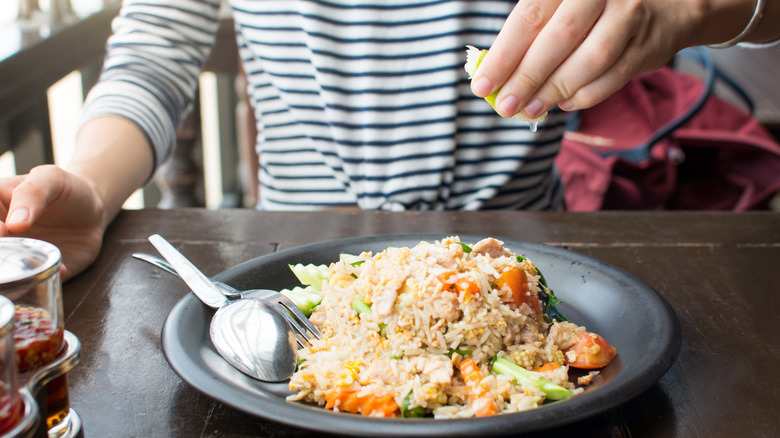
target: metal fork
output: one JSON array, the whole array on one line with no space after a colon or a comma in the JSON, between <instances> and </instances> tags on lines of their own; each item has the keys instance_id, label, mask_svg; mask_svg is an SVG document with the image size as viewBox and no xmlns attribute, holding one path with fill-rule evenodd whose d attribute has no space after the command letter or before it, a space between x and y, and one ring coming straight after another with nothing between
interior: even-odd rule
<instances>
[{"instance_id":1,"label":"metal fork","mask_svg":"<svg viewBox=\"0 0 780 438\"><path fill-rule=\"evenodd\" d=\"M287 310L281 312L286 318L291 325L295 332L298 343L302 348L312 344L313 339L321 339L321 335L319 331L290 299L284 295L276 291L265 289L258 289L241 291L231 286L221 282L212 280L212 281L228 299L232 300L247 297L251 297L256 298L276 304ZM132 256L137 259L144 261L160 268L169 273L179 276L175 269L163 258L151 254L143 253L133 253Z\"/></svg>"}]
</instances>

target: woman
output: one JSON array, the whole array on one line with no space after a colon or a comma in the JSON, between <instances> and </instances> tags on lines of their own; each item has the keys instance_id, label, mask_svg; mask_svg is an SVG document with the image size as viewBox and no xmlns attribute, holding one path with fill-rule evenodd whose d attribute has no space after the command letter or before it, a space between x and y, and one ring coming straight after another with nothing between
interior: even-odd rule
<instances>
[{"instance_id":1,"label":"woman","mask_svg":"<svg viewBox=\"0 0 780 438\"><path fill-rule=\"evenodd\" d=\"M566 112L594 106L624 85L634 75L661 67L683 47L726 41L768 41L780 38L780 13L777 3L749 0L581 0L461 1L231 0L238 41L257 121L262 209L314 209L349 206L371 209L559 209L563 190L553 164L565 126ZM0 179L0 197L6 219L0 226L0 235L24 234L50 241L59 246L70 275L80 272L96 258L105 229L131 193L150 179L157 167L169 157L178 124L192 103L198 72L212 45L219 18L217 0L127 0L115 23L101 80L88 97L74 157L67 169L41 165L27 175ZM490 49L469 85L463 67L466 44ZM534 119L550 111L535 133L523 119ZM482 98L496 92L497 115Z\"/></svg>"}]
</instances>

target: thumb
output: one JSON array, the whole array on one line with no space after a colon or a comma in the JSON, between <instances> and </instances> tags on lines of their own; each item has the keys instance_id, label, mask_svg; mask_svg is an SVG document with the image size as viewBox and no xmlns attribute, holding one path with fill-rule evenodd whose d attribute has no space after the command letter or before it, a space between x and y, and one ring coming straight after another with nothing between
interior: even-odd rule
<instances>
[{"instance_id":1,"label":"thumb","mask_svg":"<svg viewBox=\"0 0 780 438\"><path fill-rule=\"evenodd\" d=\"M56 197L54 188L59 186L56 181L59 177L59 170L54 166L48 165L34 168L13 191L5 222L9 231L17 233L26 231L30 228L49 202Z\"/></svg>"},{"instance_id":2,"label":"thumb","mask_svg":"<svg viewBox=\"0 0 780 438\"><path fill-rule=\"evenodd\" d=\"M28 208L23 206L13 206L13 204L6 219L6 225L9 231L14 232L21 232L29 229L31 225L30 216L30 212Z\"/></svg>"}]
</instances>

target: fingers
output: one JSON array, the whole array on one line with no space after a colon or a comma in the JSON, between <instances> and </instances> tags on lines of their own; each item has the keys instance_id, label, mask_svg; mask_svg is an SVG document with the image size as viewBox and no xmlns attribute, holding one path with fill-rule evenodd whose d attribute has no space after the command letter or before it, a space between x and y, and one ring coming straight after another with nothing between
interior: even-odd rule
<instances>
[{"instance_id":1,"label":"fingers","mask_svg":"<svg viewBox=\"0 0 780 438\"><path fill-rule=\"evenodd\" d=\"M23 181L24 177L22 176L12 176L0 180L0 237L7 237L9 232L5 224L9 212L8 208L12 199L12 195L16 187Z\"/></svg>"},{"instance_id":2,"label":"fingers","mask_svg":"<svg viewBox=\"0 0 780 438\"><path fill-rule=\"evenodd\" d=\"M669 48L660 47L670 38L669 27L650 22L659 19L647 0L520 0L484 59L471 83L473 92L479 96L484 97L500 89L495 100L497 112L506 117L520 113L528 119L536 118L557 104L565 110L586 108L600 102L623 86L632 76L644 71L658 60L644 60L658 56L652 52L674 52Z\"/></svg>"},{"instance_id":3,"label":"fingers","mask_svg":"<svg viewBox=\"0 0 780 438\"><path fill-rule=\"evenodd\" d=\"M635 62L635 54L632 45L638 44L634 39L646 16L645 12L640 8L636 10L629 10L634 4L627 2L617 5L611 3L612 7L607 7L601 17L581 44L552 74L536 93L533 99L541 103L541 107L546 110L557 104L563 109L568 111L592 106L600 102L623 86L631 77L639 72L641 62ZM597 86L590 86L588 90L579 91L595 81L599 82Z\"/></svg>"},{"instance_id":4,"label":"fingers","mask_svg":"<svg viewBox=\"0 0 780 438\"><path fill-rule=\"evenodd\" d=\"M9 232L19 233L28 230L33 224L47 205L60 194L61 187L62 171L53 166L47 165L35 168L18 183L10 194L8 201L4 201L8 207L8 212L4 222Z\"/></svg>"},{"instance_id":5,"label":"fingers","mask_svg":"<svg viewBox=\"0 0 780 438\"><path fill-rule=\"evenodd\" d=\"M496 40L485 57L471 82L471 87L474 94L480 97L486 97L500 88L507 80L514 71L536 36L545 27L561 0L520 0L509 15Z\"/></svg>"},{"instance_id":6,"label":"fingers","mask_svg":"<svg viewBox=\"0 0 780 438\"><path fill-rule=\"evenodd\" d=\"M10 201L13 191L23 180L25 176L12 176L0 179L0 207L7 207Z\"/></svg>"},{"instance_id":7,"label":"fingers","mask_svg":"<svg viewBox=\"0 0 780 438\"><path fill-rule=\"evenodd\" d=\"M505 116L511 116L522 110L527 118L537 118L552 105L534 98L537 91L563 62L575 51L601 15L604 8L603 0L564 0L549 21L539 33L525 54L518 67L503 86L496 99L498 112Z\"/></svg>"},{"instance_id":8,"label":"fingers","mask_svg":"<svg viewBox=\"0 0 780 438\"><path fill-rule=\"evenodd\" d=\"M593 81L580 87L571 97L561 102L558 106L567 111L591 107L601 102L619 90L634 76L633 69L634 64L628 61L623 57L616 62L605 72Z\"/></svg>"}]
</instances>

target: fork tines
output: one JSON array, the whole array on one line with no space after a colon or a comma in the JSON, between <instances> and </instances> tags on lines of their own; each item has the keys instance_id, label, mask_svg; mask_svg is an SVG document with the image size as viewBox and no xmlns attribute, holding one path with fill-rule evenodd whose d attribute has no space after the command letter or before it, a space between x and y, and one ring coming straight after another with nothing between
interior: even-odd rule
<instances>
[{"instance_id":1,"label":"fork tines","mask_svg":"<svg viewBox=\"0 0 780 438\"><path fill-rule=\"evenodd\" d=\"M308 319L293 302L283 295L278 296L280 297L275 297L275 301L287 310L285 316L296 333L296 338L300 347L305 347L311 344L313 339L321 339L321 335L319 331Z\"/></svg>"}]
</instances>

